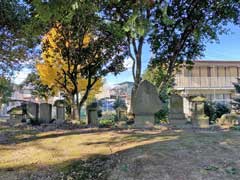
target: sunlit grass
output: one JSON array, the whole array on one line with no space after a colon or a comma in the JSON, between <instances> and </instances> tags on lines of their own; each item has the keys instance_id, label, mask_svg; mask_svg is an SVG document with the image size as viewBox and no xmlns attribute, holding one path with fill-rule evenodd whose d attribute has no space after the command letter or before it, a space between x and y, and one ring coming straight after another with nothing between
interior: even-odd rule
<instances>
[{"instance_id":1,"label":"sunlit grass","mask_svg":"<svg viewBox=\"0 0 240 180\"><path fill-rule=\"evenodd\" d=\"M173 140L179 137L175 135L163 135L153 134L149 132L141 133L120 133L113 131L104 132L86 133L82 133L78 130L70 131L63 131L63 130L59 132L55 131L35 134L31 134L31 132L26 131L22 131L22 133L17 132L15 136L10 139L15 143L12 144L0 145L0 169L13 168L30 168L39 167L57 164L62 164L62 163L77 159L84 159L94 155L105 155L126 149L146 144L148 144L160 141L166 141Z\"/></svg>"}]
</instances>

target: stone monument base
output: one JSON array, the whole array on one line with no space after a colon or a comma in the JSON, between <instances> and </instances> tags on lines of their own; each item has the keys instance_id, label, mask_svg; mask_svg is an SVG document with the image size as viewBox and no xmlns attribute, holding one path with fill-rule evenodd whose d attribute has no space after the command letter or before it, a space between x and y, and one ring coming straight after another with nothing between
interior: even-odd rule
<instances>
[{"instance_id":1,"label":"stone monument base","mask_svg":"<svg viewBox=\"0 0 240 180\"><path fill-rule=\"evenodd\" d=\"M154 125L155 118L154 115L135 115L134 123L134 127L137 128L152 128Z\"/></svg>"},{"instance_id":2,"label":"stone monument base","mask_svg":"<svg viewBox=\"0 0 240 180\"><path fill-rule=\"evenodd\" d=\"M182 113L171 113L170 111L169 116L169 123L173 125L185 125L187 122L187 120L184 114Z\"/></svg>"},{"instance_id":3,"label":"stone monument base","mask_svg":"<svg viewBox=\"0 0 240 180\"><path fill-rule=\"evenodd\" d=\"M192 122L192 126L195 128L209 128L209 117L205 116L198 116L194 118Z\"/></svg>"}]
</instances>

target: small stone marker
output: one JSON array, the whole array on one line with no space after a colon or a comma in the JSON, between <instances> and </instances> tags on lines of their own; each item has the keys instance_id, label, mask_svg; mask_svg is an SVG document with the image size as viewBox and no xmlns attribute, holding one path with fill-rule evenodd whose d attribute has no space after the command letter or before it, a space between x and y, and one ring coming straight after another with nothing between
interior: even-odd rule
<instances>
[{"instance_id":1,"label":"small stone marker","mask_svg":"<svg viewBox=\"0 0 240 180\"><path fill-rule=\"evenodd\" d=\"M133 112L135 116L135 121L134 123L136 128L144 128L153 127L155 118L154 115L157 112L161 109L162 105L161 101L160 101L158 93L154 85L153 85L149 82L147 80L143 80L139 85L134 98L133 107Z\"/></svg>"},{"instance_id":2,"label":"small stone marker","mask_svg":"<svg viewBox=\"0 0 240 180\"><path fill-rule=\"evenodd\" d=\"M170 98L170 103L169 120L170 124L179 125L185 124L186 123L186 119L183 108L183 99L180 95L174 94L172 94Z\"/></svg>"},{"instance_id":3,"label":"small stone marker","mask_svg":"<svg viewBox=\"0 0 240 180\"><path fill-rule=\"evenodd\" d=\"M94 102L87 106L87 124L93 125L94 126L98 126L98 115L97 110L98 112L98 106L96 102Z\"/></svg>"},{"instance_id":4,"label":"small stone marker","mask_svg":"<svg viewBox=\"0 0 240 180\"><path fill-rule=\"evenodd\" d=\"M52 105L47 103L41 103L39 107L39 119L40 123L50 123L52 116Z\"/></svg>"},{"instance_id":5,"label":"small stone marker","mask_svg":"<svg viewBox=\"0 0 240 180\"><path fill-rule=\"evenodd\" d=\"M193 110L192 108L193 113L192 122L193 127L202 128L208 128L209 126L209 117L205 115L204 110L204 103L206 100L206 98L198 96L194 98L191 101L193 105Z\"/></svg>"},{"instance_id":6,"label":"small stone marker","mask_svg":"<svg viewBox=\"0 0 240 180\"><path fill-rule=\"evenodd\" d=\"M118 121L122 121L127 119L127 108L125 107L119 107L116 109L117 119Z\"/></svg>"}]
</instances>

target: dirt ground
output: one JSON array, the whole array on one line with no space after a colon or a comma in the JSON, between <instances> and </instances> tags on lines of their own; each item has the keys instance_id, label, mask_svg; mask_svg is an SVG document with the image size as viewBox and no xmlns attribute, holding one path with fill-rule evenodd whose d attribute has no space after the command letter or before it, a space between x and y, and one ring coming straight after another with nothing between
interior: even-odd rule
<instances>
[{"instance_id":1,"label":"dirt ground","mask_svg":"<svg viewBox=\"0 0 240 180\"><path fill-rule=\"evenodd\" d=\"M108 179L117 180L143 180L148 179L155 180L217 180L222 179L226 180L235 179L240 179L240 131L217 130L170 129L162 127L158 129L151 130L117 129L102 129L92 128L85 129L73 126L57 127L53 126L35 127L23 125L12 125L2 121L0 124L0 180L22 180L27 179L37 180L74 179L71 175L67 177L63 175L62 169L74 162L88 159L95 156L104 155L112 159L115 163L107 169L109 173Z\"/></svg>"}]
</instances>

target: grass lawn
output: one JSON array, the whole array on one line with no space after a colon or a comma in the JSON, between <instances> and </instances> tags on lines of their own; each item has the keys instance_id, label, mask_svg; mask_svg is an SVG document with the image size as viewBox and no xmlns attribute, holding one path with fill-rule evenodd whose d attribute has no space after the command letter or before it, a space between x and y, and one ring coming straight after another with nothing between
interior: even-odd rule
<instances>
[{"instance_id":1,"label":"grass lawn","mask_svg":"<svg viewBox=\"0 0 240 180\"><path fill-rule=\"evenodd\" d=\"M111 179L173 179L183 180L194 179L240 179L240 131L205 131L187 129L183 130L155 130L149 131L96 129L75 129L71 130L61 129L52 130L45 132L41 132L31 127L16 127L10 126L5 123L0 123L0 179L75 179L76 175L62 176L61 172L75 163L81 162L85 162L93 157L99 157L99 155L104 155L114 161L113 165L108 167L108 178ZM100 176L105 172L101 171Z\"/></svg>"}]
</instances>

